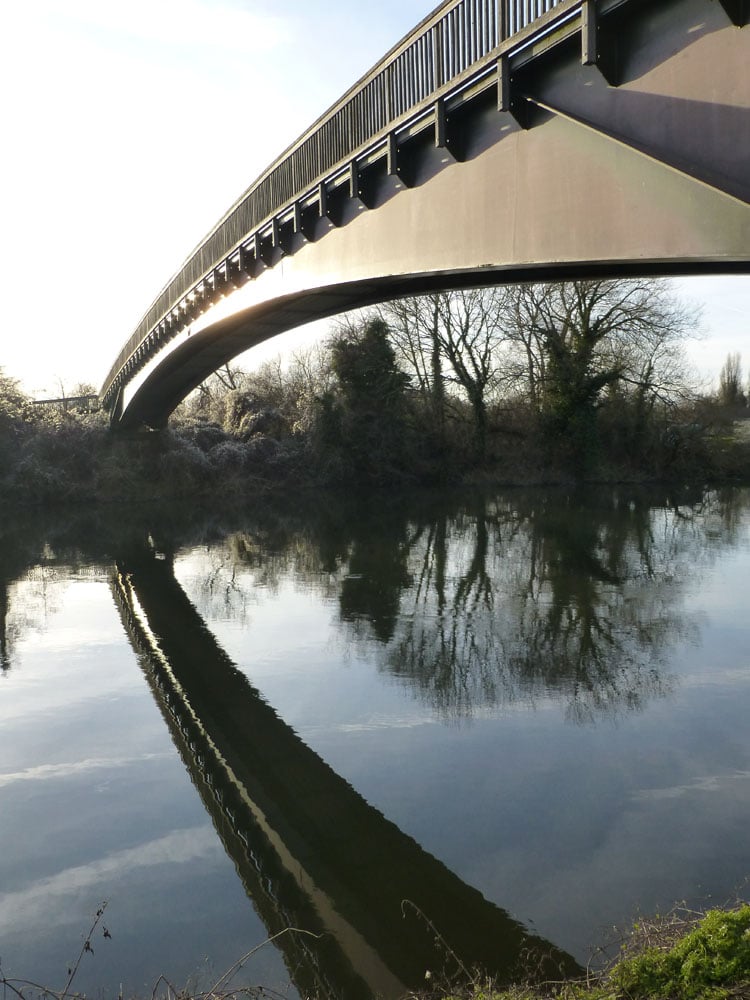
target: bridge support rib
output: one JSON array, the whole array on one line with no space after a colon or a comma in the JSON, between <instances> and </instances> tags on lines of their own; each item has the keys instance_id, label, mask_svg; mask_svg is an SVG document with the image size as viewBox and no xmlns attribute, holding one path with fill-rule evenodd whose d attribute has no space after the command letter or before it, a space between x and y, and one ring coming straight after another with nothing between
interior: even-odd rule
<instances>
[{"instance_id":1,"label":"bridge support rib","mask_svg":"<svg viewBox=\"0 0 750 1000\"><path fill-rule=\"evenodd\" d=\"M734 25L741 27L747 25L750 21L750 0L720 0L721 5Z\"/></svg>"},{"instance_id":2,"label":"bridge support rib","mask_svg":"<svg viewBox=\"0 0 750 1000\"><path fill-rule=\"evenodd\" d=\"M584 0L581 10L581 63L585 66L595 66L610 86L619 85L619 66L617 42L616 37L600 19L597 10L596 0Z\"/></svg>"},{"instance_id":3,"label":"bridge support rib","mask_svg":"<svg viewBox=\"0 0 750 1000\"><path fill-rule=\"evenodd\" d=\"M497 91L498 97L497 104L499 112L510 114L521 128L526 130L531 127L528 103L524 96L520 94L517 82L511 74L509 57L504 55L499 58L497 65Z\"/></svg>"}]
</instances>

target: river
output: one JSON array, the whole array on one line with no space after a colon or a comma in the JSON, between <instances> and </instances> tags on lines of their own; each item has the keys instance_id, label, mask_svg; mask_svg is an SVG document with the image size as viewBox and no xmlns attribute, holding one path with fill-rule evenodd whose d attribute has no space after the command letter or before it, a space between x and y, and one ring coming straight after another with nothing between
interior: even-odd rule
<instances>
[{"instance_id":1,"label":"river","mask_svg":"<svg viewBox=\"0 0 750 1000\"><path fill-rule=\"evenodd\" d=\"M745 891L750 863L750 489L615 488L441 492L305 503L260 498L230 509L189 505L5 514L0 532L0 957L3 975L63 988L99 907L107 902L73 979L74 989L101 996L150 995L158 977L206 990L252 950L231 982L263 985L284 995L395 1000L407 988L481 964L505 980L532 962L549 976L585 965L641 912L724 902Z\"/></svg>"}]
</instances>

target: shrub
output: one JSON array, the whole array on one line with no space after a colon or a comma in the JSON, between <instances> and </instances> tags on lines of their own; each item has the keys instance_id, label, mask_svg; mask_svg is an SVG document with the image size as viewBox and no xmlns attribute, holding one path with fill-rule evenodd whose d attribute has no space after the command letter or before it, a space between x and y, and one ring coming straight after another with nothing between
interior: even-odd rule
<instances>
[{"instance_id":1,"label":"shrub","mask_svg":"<svg viewBox=\"0 0 750 1000\"><path fill-rule=\"evenodd\" d=\"M678 998L682 1000L699 1000L729 996L728 988L744 982L750 983L750 905L744 905L732 911L710 910L696 927L670 948L649 947L642 954L622 960L613 970L612 981L620 991L633 998Z\"/></svg>"}]
</instances>

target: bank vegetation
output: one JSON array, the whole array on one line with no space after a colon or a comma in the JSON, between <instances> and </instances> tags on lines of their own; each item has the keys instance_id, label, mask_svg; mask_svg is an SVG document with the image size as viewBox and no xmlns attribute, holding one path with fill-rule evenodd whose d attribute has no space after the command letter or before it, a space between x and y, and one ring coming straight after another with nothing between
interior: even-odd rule
<instances>
[{"instance_id":1,"label":"bank vegetation","mask_svg":"<svg viewBox=\"0 0 750 1000\"><path fill-rule=\"evenodd\" d=\"M640 919L618 944L615 956L596 971L589 970L583 978L546 982L535 982L534 967L518 970L518 985L499 986L460 966L451 983L443 982L440 974L426 970L424 988L408 994L402 1000L748 1000L750 996L750 904L738 899L733 904L699 913L680 905L666 915ZM5 995L20 1000L85 1000L85 995L77 992L75 981L82 962L92 961L100 939L113 937L102 921L106 903L99 908L77 956L67 971L65 987L57 989L28 980L7 977L0 963L0 985ZM243 1000L262 997L282 999L286 995L264 986L233 986L234 977L250 963L262 944L252 949L204 991L174 985L163 975L153 988L150 1000ZM289 928L281 933L306 934L302 929ZM306 1000L334 1000L317 995Z\"/></svg>"},{"instance_id":2,"label":"bank vegetation","mask_svg":"<svg viewBox=\"0 0 750 1000\"><path fill-rule=\"evenodd\" d=\"M603 971L588 974L585 979L538 985L524 985L500 989L476 981L464 989L419 994L420 1000L493 1000L747 1000L750 996L750 904L738 903L730 908L712 909L703 914L676 907L669 915L638 921L623 943L616 957Z\"/></svg>"},{"instance_id":3,"label":"bank vegetation","mask_svg":"<svg viewBox=\"0 0 750 1000\"><path fill-rule=\"evenodd\" d=\"M250 373L230 365L214 374L177 408L165 430L110 434L106 414L85 402L91 387L78 386L71 401L39 406L26 397L10 375L0 373L0 497L20 503L139 499L273 488L292 482L297 488L362 488L474 481L521 484L585 481L727 481L747 478L750 418L739 355L728 356L716 394L702 393L685 362L685 343L698 327L700 317L673 294L665 281L653 280L590 280L461 291L400 300L342 318L318 347L285 360L268 361Z\"/></svg>"}]
</instances>

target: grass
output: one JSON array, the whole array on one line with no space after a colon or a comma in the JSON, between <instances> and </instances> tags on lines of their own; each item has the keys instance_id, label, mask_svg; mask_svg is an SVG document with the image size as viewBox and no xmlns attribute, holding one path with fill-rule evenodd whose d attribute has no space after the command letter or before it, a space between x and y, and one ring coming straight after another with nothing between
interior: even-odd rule
<instances>
[{"instance_id":1,"label":"grass","mask_svg":"<svg viewBox=\"0 0 750 1000\"><path fill-rule=\"evenodd\" d=\"M617 957L599 974L590 973L584 981L549 983L538 986L521 986L499 989L476 981L463 991L423 992L419 1000L742 1000L750 999L750 904L738 903L731 907L699 913L678 907L666 916L639 921L621 945Z\"/></svg>"},{"instance_id":2,"label":"grass","mask_svg":"<svg viewBox=\"0 0 750 1000\"><path fill-rule=\"evenodd\" d=\"M582 980L499 988L478 978L460 989L441 987L427 973L425 989L410 994L401 1000L750 1000L750 903L738 902L732 906L697 912L679 906L665 916L640 920L619 945L617 956L600 972L591 972ZM176 988L163 976L154 986L149 1000L240 1000L253 997L280 997L277 993L262 987L231 987L231 978L258 951L257 947L245 955L207 990L199 992ZM0 966L0 985L4 996L16 1000L83 1000L83 995L75 991L74 982L81 960L90 951L93 935L100 927L106 902L99 909L63 989L57 990L26 980L7 979ZM280 933L308 933L291 928ZM110 935L104 926L104 937Z\"/></svg>"}]
</instances>

